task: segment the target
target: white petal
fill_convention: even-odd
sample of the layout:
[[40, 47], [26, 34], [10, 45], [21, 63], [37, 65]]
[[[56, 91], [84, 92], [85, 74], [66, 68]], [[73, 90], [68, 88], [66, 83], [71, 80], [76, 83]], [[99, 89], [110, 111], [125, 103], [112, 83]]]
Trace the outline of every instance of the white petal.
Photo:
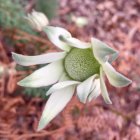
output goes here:
[[38, 64], [42, 64], [49, 63], [62, 59], [66, 56], [66, 52], [62, 52], [50, 53], [41, 55], [33, 56], [27, 56], [19, 54], [12, 52], [12, 56], [13, 58], [16, 62], [17, 63], [21, 65], [26, 66]]
[[[111, 62], [115, 60], [118, 56], [118, 51], [117, 51], [112, 48], [111, 48], [106, 44], [99, 40], [95, 38], [93, 38], [91, 39], [92, 47], [94, 55], [98, 61], [102, 64], [102, 63], [107, 61]], [[110, 54], [110, 58], [108, 57]]]
[[103, 67], [103, 69], [111, 85], [112, 85], [116, 87], [123, 87], [129, 85], [132, 81], [127, 78], [121, 74], [116, 71], [116, 70], [107, 62], [102, 65]]
[[67, 72], [63, 72], [63, 73], [58, 82], [66, 81], [70, 80], [69, 76], [65, 73]]
[[37, 70], [33, 73], [22, 80], [17, 84], [23, 86], [28, 87], [38, 87], [47, 86], [53, 84], [58, 81], [62, 74], [64, 69], [63, 66], [63, 62], [64, 61], [61, 60], [57, 61], [47, 65], [48, 66], [44, 66], [44, 67]]
[[93, 89], [89, 96], [88, 95], [88, 99], [89, 103], [92, 99], [95, 99], [99, 96], [101, 92], [100, 87], [100, 79], [95, 79], [94, 83], [93, 84]]
[[45, 127], [46, 127], [49, 122], [55, 117], [57, 117], [55, 116], [59, 114], [57, 113], [60, 113], [71, 99], [74, 93], [75, 87], [76, 86], [70, 86], [65, 88], [64, 88], [58, 91], [57, 91], [51, 95], [47, 103], [46, 104], [42, 114], [41, 118], [39, 122], [38, 128], [37, 130], [39, 131], [43, 129]]
[[112, 104], [112, 103], [108, 94], [108, 92], [106, 88], [106, 86], [104, 80], [104, 76], [102, 68], [100, 68], [100, 81], [101, 93], [103, 97], [105, 102], [108, 104]]
[[110, 56], [108, 60], [109, 63], [111, 63], [117, 59], [118, 57], [118, 53], [115, 53], [111, 55]]
[[89, 43], [83, 42], [75, 38], [71, 37], [69, 37], [69, 38], [64, 36], [60, 36], [60, 39], [66, 43], [70, 45], [68, 46], [76, 47], [77, 48], [84, 49], [91, 48], [91, 44]]
[[82, 103], [86, 103], [86, 101], [88, 97], [88, 96], [92, 89], [92, 85], [94, 81], [97, 76], [96, 74], [90, 77], [86, 80], [77, 86], [77, 94], [79, 98], [79, 99]]
[[69, 37], [71, 37], [71, 35], [68, 31], [64, 29], [59, 27], [47, 26], [44, 28], [44, 31], [47, 35], [50, 41], [55, 45], [61, 49], [65, 51], [69, 51], [70, 49], [69, 45], [65, 43], [62, 41], [61, 42], [60, 36]]
[[46, 94], [47, 96], [56, 91], [69, 86], [78, 84], [81, 82], [75, 81], [65, 81], [57, 83], [50, 88], [47, 92]]

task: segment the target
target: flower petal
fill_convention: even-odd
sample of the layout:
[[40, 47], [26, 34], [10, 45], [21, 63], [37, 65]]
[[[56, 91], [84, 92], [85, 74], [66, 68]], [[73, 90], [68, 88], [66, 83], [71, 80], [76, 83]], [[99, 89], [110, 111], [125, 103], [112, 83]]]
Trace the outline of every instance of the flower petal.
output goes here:
[[108, 94], [108, 92], [106, 88], [106, 86], [104, 82], [104, 76], [103, 71], [101, 66], [100, 71], [100, 81], [101, 93], [104, 99], [104, 101], [108, 104], [112, 104], [112, 103]]
[[101, 66], [103, 66], [103, 69], [111, 85], [115, 86], [116, 87], [123, 87], [129, 85], [132, 81], [121, 74], [116, 71], [107, 61], [106, 63], [105, 63]]
[[47, 92], [46, 94], [47, 96], [56, 91], [69, 86], [78, 84], [81, 82], [75, 81], [65, 81], [57, 83], [50, 88]]
[[45, 127], [46, 127], [49, 122], [55, 117], [56, 117], [56, 115], [62, 111], [66, 105], [71, 99], [74, 93], [75, 87], [76, 86], [71, 86], [67, 87], [53, 93], [50, 97], [47, 103], [46, 104], [44, 109], [40, 120], [39, 123], [37, 130], [39, 131], [43, 129]]
[[64, 42], [68, 44], [70, 46], [78, 48], [83, 49], [91, 48], [91, 44], [89, 43], [83, 42], [75, 38], [71, 37], [69, 37], [69, 38], [64, 36], [60, 36], [60, 39]]
[[88, 95], [88, 99], [89, 103], [92, 99], [95, 99], [99, 96], [101, 92], [100, 85], [100, 79], [95, 79], [94, 83], [93, 84], [93, 89], [89, 96]]
[[79, 98], [79, 99], [82, 103], [86, 103], [86, 101], [88, 97], [88, 96], [92, 89], [92, 85], [94, 81], [97, 76], [96, 74], [90, 77], [86, 80], [77, 86], [77, 94]]
[[58, 81], [63, 72], [64, 68], [63, 70], [63, 62], [64, 61], [60, 60], [58, 61], [57, 61], [47, 65], [48, 66], [44, 66], [44, 67], [37, 70], [33, 73], [22, 80], [18, 83], [18, 85], [26, 87], [38, 87], [47, 86], [53, 84]]
[[47, 35], [50, 41], [55, 45], [61, 49], [65, 51], [69, 51], [70, 49], [69, 45], [65, 43], [62, 41], [61, 42], [60, 36], [69, 37], [71, 37], [71, 35], [68, 31], [64, 29], [59, 27], [47, 26], [44, 28], [44, 31]]
[[[102, 64], [102, 63], [107, 61], [111, 62], [115, 60], [118, 56], [118, 51], [117, 51], [112, 48], [111, 48], [106, 44], [99, 40], [95, 38], [93, 38], [91, 39], [92, 47], [94, 55], [98, 61]], [[107, 56], [111, 55], [110, 56], [110, 57]]]
[[12, 52], [12, 56], [13, 58], [16, 62], [17, 63], [21, 65], [26, 66], [38, 64], [43, 64], [52, 62], [62, 59], [66, 56], [66, 52], [62, 52], [50, 53], [41, 55], [33, 56], [27, 56], [19, 54]]
[[109, 63], [111, 63], [117, 59], [118, 55], [118, 53], [115, 53], [111, 55], [110, 56], [108, 60]]
[[70, 80], [69, 76], [65, 73], [67, 72], [63, 72], [63, 73], [58, 82], [66, 81]]

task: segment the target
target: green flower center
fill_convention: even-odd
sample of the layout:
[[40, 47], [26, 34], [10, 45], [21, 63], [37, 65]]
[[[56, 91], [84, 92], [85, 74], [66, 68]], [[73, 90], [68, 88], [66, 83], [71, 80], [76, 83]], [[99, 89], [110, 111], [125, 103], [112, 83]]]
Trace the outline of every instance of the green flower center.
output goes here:
[[99, 74], [99, 69], [100, 65], [96, 59], [95, 58], [91, 49], [83, 49], [73, 48], [65, 58], [64, 63], [65, 69], [70, 78], [72, 78], [72, 79], [77, 81], [81, 81], [81, 82], [85, 80], [91, 76], [95, 74]]

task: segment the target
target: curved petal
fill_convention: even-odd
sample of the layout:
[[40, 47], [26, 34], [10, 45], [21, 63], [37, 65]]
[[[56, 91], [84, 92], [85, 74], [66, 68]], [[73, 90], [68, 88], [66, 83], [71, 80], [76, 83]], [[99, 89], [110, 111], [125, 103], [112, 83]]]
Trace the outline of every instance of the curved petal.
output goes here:
[[61, 49], [65, 51], [69, 51], [70, 49], [69, 45], [65, 43], [62, 41], [61, 42], [60, 36], [69, 37], [71, 37], [71, 35], [68, 31], [64, 29], [59, 27], [47, 26], [44, 28], [44, 31], [47, 35], [50, 41], [55, 45]]
[[71, 80], [67, 74], [65, 73], [67, 72], [63, 72], [63, 73], [58, 82], [66, 81]]
[[60, 39], [64, 42], [68, 44], [70, 46], [78, 48], [83, 49], [91, 48], [91, 44], [89, 43], [83, 42], [75, 38], [71, 37], [69, 37], [69, 38], [64, 36], [60, 36]]
[[100, 68], [100, 81], [101, 93], [103, 97], [105, 102], [108, 104], [112, 104], [112, 103], [108, 94], [108, 90], [107, 92], [106, 86], [104, 82], [104, 76], [102, 68]]
[[132, 81], [121, 74], [116, 71], [108, 62], [107, 62], [102, 65], [102, 66], [105, 73], [111, 85], [115, 86], [116, 87], [123, 87], [129, 85]]
[[100, 79], [95, 79], [94, 84], [93, 82], [93, 87], [94, 87], [92, 91], [88, 97], [88, 98], [89, 103], [92, 99], [96, 99], [100, 94], [101, 93], [100, 84]]
[[44, 66], [44, 67], [37, 70], [33, 73], [25, 78], [19, 82], [18, 81], [18, 85], [26, 87], [38, 87], [47, 86], [53, 84], [58, 81], [63, 72], [64, 68], [63, 70], [63, 62], [64, 61], [61, 60], [57, 61], [47, 65], [48, 66]]
[[117, 59], [118, 55], [118, 53], [115, 53], [111, 55], [110, 56], [108, 60], [109, 63], [111, 63]]
[[79, 99], [82, 103], [86, 103], [86, 101], [88, 97], [88, 96], [92, 89], [92, 85], [94, 81], [97, 76], [96, 74], [90, 77], [86, 80], [77, 86], [77, 95], [79, 98]]
[[57, 83], [50, 88], [47, 92], [46, 94], [47, 96], [56, 91], [61, 89], [72, 85], [76, 85], [80, 83], [81, 82], [75, 81], [65, 81]]
[[56, 117], [56, 115], [62, 111], [66, 105], [71, 99], [74, 93], [75, 87], [76, 86], [71, 86], [67, 87], [53, 93], [50, 97], [47, 103], [46, 104], [44, 109], [40, 120], [39, 123], [37, 130], [39, 131], [43, 129], [45, 127], [46, 127], [49, 122], [55, 117]]
[[[95, 57], [101, 64], [107, 61], [111, 62], [115, 60], [118, 56], [118, 51], [117, 51], [112, 48], [111, 48], [106, 44], [99, 40], [95, 38], [92, 38], [91, 41], [92, 45], [93, 53]], [[107, 56], [111, 55], [110, 56], [110, 57]]]
[[13, 58], [16, 62], [17, 63], [21, 65], [26, 66], [38, 64], [42, 64], [49, 63], [62, 59], [66, 56], [66, 52], [62, 52], [50, 53], [41, 55], [33, 56], [27, 56], [19, 54], [12, 52], [12, 56]]

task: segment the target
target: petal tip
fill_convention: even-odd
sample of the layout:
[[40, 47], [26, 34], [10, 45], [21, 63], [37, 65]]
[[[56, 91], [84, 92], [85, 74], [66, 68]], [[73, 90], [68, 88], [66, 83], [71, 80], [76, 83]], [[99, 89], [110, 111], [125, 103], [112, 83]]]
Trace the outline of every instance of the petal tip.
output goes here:
[[86, 101], [84, 100], [79, 100], [81, 103], [86, 104]]
[[125, 87], [131, 84], [132, 82], [133, 81], [125, 77], [124, 80], [125, 80], [123, 84], [119, 84], [118, 86], [115, 87]]
[[46, 94], [46, 96], [50, 95], [52, 92], [49, 90], [51, 89], [49, 89]]
[[86, 101], [80, 100], [79, 99], [80, 103], [85, 104], [86, 104]]
[[17, 85], [25, 87], [29, 87], [29, 84], [31, 83], [29, 83], [24, 79], [22, 80], [18, 82], [17, 81]]
[[128, 80], [128, 84], [131, 84], [133, 81], [129, 79]]
[[15, 57], [16, 53], [12, 52], [11, 52], [13, 60]]
[[126, 83], [125, 87], [126, 86], [130, 85], [133, 81], [129, 79], [127, 79]]
[[18, 61], [20, 54], [18, 54], [14, 52], [10, 53], [12, 54], [12, 58], [18, 65], [19, 63]]
[[38, 126], [36, 130], [37, 130], [37, 132], [41, 131], [44, 127], [42, 127]]
[[16, 84], [20, 86], [25, 86], [23, 82], [21, 81], [20, 81]]
[[16, 53], [12, 52], [10, 53], [13, 55]]
[[38, 125], [37, 130], [38, 131], [40, 131], [44, 129], [47, 125], [44, 120], [44, 118], [41, 118]]
[[106, 104], [111, 105], [112, 103], [111, 99], [110, 101], [105, 101]]

